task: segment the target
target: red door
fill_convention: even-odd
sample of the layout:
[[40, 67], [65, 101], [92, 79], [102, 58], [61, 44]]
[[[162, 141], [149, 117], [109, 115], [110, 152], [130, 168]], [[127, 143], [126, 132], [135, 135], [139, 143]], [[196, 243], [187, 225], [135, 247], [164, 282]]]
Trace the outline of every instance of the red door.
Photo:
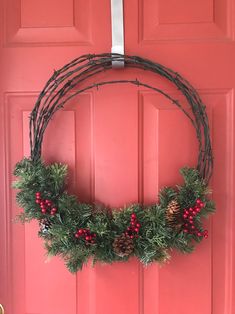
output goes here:
[[[37, 237], [37, 225], [33, 223], [24, 226], [11, 222], [19, 211], [15, 203], [15, 191], [11, 190], [12, 174], [15, 163], [28, 153], [28, 116], [39, 92], [53, 71], [81, 54], [88, 53], [109, 52], [111, 45], [110, 0], [104, 0], [43, 0], [39, 1], [21, 0], [1, 0], [1, 37], [0, 133], [0, 225], [0, 300], [7, 314], [186, 314], [235, 314], [234, 289], [234, 181], [234, 89], [235, 85], [234, 0], [125, 0], [125, 33], [126, 53], [145, 57], [163, 64], [179, 72], [197, 88], [207, 106], [210, 121], [215, 161], [214, 173], [211, 184], [217, 205], [217, 213], [208, 223], [210, 237], [198, 246], [194, 254], [185, 256], [174, 253], [171, 262], [162, 268], [155, 264], [145, 269], [134, 259], [127, 263], [119, 263], [112, 265], [98, 265], [93, 268], [88, 265], [84, 270], [76, 275], [71, 275], [57, 257], [47, 261], [41, 242]], [[127, 203], [138, 201], [148, 203], [155, 201], [157, 193], [162, 186], [177, 183], [179, 179], [178, 170], [182, 165], [195, 165], [197, 146], [195, 136], [191, 127], [179, 110], [158, 95], [148, 90], [123, 85], [106, 87], [85, 93], [69, 103], [63, 112], [59, 112], [47, 131], [43, 154], [48, 161], [59, 161], [68, 163], [71, 170], [71, 187], [81, 200], [101, 202], [113, 206], [122, 206]], [[157, 84], [176, 97], [181, 97], [175, 89], [163, 80], [146, 73], [120, 70], [115, 73], [104, 73], [101, 77], [136, 77]]]

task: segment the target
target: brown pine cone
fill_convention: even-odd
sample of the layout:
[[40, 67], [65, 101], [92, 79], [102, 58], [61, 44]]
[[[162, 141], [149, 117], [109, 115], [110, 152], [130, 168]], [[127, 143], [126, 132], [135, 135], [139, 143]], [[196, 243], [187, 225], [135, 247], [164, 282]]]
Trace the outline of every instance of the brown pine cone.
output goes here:
[[177, 201], [178, 200], [172, 200], [168, 205], [166, 209], [166, 221], [169, 223], [167, 224], [173, 228], [180, 228], [182, 224], [181, 217], [180, 207]]
[[133, 252], [134, 248], [134, 246], [133, 239], [132, 239], [124, 234], [120, 235], [121, 236], [116, 237], [113, 243], [113, 249], [116, 254], [117, 255], [121, 257], [128, 256]]

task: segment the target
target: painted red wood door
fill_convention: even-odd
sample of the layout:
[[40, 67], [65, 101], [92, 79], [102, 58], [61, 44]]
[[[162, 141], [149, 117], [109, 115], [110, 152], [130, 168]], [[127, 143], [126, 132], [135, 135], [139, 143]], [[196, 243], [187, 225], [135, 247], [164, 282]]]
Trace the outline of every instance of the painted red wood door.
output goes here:
[[[4, 305], [6, 314], [199, 314], [235, 314], [234, 289], [234, 133], [234, 91], [235, 83], [234, 0], [125, 0], [125, 33], [126, 53], [139, 55], [164, 64], [181, 73], [198, 89], [207, 107], [211, 125], [215, 162], [214, 175], [211, 183], [218, 210], [216, 215], [208, 223], [210, 237], [199, 246], [194, 254], [185, 256], [174, 253], [171, 263], [161, 268], [156, 264], [144, 269], [135, 259], [123, 264], [88, 266], [76, 275], [70, 275], [58, 258], [47, 261], [40, 241], [37, 237], [37, 224], [22, 226], [11, 221], [19, 211], [15, 203], [15, 192], [11, 190], [12, 172], [15, 163], [28, 153], [28, 117], [39, 91], [53, 71], [77, 56], [86, 53], [109, 52], [111, 47], [110, 0], [43, 0], [39, 1], [21, 0], [1, 0], [1, 21], [0, 36], [1, 40], [0, 131], [0, 246], [0, 302]], [[113, 206], [122, 206], [126, 203], [141, 201], [148, 203], [156, 200], [157, 191], [164, 185], [176, 183], [179, 179], [178, 170], [182, 165], [195, 165], [197, 145], [192, 128], [181, 113], [163, 98], [147, 90], [137, 89], [132, 86], [110, 86], [81, 95], [58, 114], [48, 129], [44, 145], [44, 157], [50, 161], [63, 161], [69, 164], [71, 171], [71, 187], [82, 200], [100, 202]], [[182, 97], [168, 83], [149, 74], [129, 70], [104, 73], [101, 77], [136, 77], [156, 84], [177, 97]]]

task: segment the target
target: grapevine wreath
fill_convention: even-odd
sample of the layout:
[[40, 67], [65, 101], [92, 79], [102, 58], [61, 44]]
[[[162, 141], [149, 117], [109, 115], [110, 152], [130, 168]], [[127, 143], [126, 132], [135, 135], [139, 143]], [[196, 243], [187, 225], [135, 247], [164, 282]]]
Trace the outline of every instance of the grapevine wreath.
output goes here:
[[[208, 231], [203, 228], [202, 218], [207, 216], [215, 210], [214, 203], [208, 196], [210, 192], [208, 184], [213, 168], [213, 160], [208, 120], [204, 104], [195, 89], [179, 74], [164, 66], [146, 59], [136, 56], [105, 53], [84, 55], [77, 58], [54, 72], [41, 92], [30, 115], [30, 139], [31, 155], [16, 164], [14, 174], [19, 179], [13, 184], [17, 191], [17, 202], [25, 210], [18, 216], [22, 222], [28, 222], [34, 219], [39, 221], [39, 236], [44, 239], [46, 249], [49, 255], [57, 255], [63, 258], [70, 272], [77, 272], [90, 258], [95, 262], [111, 263], [115, 261], [127, 261], [131, 256], [135, 256], [145, 265], [155, 261], [163, 262], [169, 259], [172, 249], [176, 249], [182, 252], [192, 252], [196, 243], [208, 237]], [[196, 168], [185, 167], [179, 171], [184, 178], [184, 183], [175, 187], [165, 187], [159, 193], [159, 201], [149, 206], [145, 206], [141, 204], [132, 204], [122, 209], [99, 208], [95, 205], [80, 202], [75, 195], [69, 194], [66, 188], [67, 166], [60, 163], [46, 164], [41, 157], [41, 151], [44, 133], [49, 123], [56, 112], [65, 106], [70, 99], [87, 90], [104, 85], [117, 83], [122, 84], [128, 83], [147, 88], [164, 96], [181, 110], [190, 121], [195, 131], [199, 146], [198, 160]], [[185, 109], [180, 102], [161, 89], [136, 80], [108, 80], [84, 86], [88, 79], [103, 71], [111, 69], [113, 61], [119, 61], [124, 59], [126, 68], [136, 68], [154, 73], [169, 81], [185, 96], [189, 108]]]

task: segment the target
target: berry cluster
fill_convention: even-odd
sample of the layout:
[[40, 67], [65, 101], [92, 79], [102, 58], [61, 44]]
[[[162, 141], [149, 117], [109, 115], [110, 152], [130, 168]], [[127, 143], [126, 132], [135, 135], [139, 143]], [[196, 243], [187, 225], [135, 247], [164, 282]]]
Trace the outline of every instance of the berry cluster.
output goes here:
[[96, 235], [95, 233], [91, 233], [89, 229], [80, 229], [75, 233], [75, 237], [77, 238], [81, 238], [85, 240], [87, 244], [94, 244], [95, 242]]
[[199, 214], [201, 210], [205, 205], [200, 199], [197, 199], [195, 206], [187, 209], [184, 209], [183, 216], [184, 225], [183, 226], [183, 231], [186, 233], [193, 234], [199, 237], [202, 237], [207, 238], [208, 236], [208, 230], [205, 230], [202, 232], [201, 233], [195, 225], [195, 217]]
[[131, 238], [132, 240], [134, 237], [138, 237], [139, 230], [141, 226], [138, 220], [137, 219], [136, 215], [137, 214], [133, 213], [132, 212], [131, 217], [130, 225], [125, 232], [125, 235]]
[[43, 199], [40, 192], [36, 192], [35, 197], [35, 202], [40, 206], [42, 214], [46, 214], [50, 213], [50, 215], [54, 216], [56, 214], [57, 210], [57, 209], [50, 200], [46, 199]]

